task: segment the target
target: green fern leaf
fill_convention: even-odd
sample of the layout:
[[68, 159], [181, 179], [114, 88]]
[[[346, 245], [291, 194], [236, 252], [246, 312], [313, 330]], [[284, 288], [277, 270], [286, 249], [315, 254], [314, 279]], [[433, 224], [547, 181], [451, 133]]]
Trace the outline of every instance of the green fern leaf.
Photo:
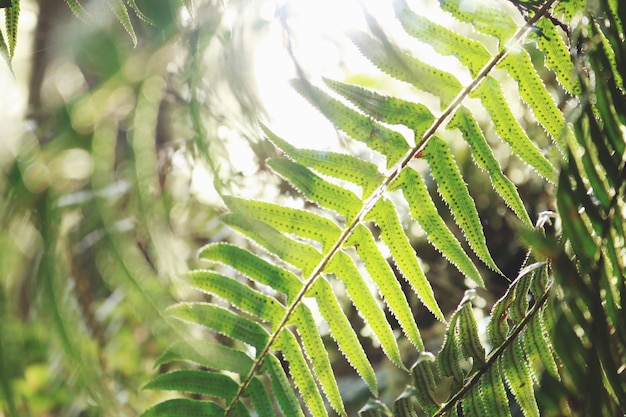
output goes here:
[[20, 0], [11, 0], [11, 6], [4, 9], [5, 11], [5, 23], [6, 33], [8, 44], [8, 49], [9, 61], [13, 58], [17, 42], [17, 37], [18, 25], [20, 10]]
[[381, 293], [392, 314], [396, 317], [409, 341], [420, 351], [425, 348], [405, 295], [398, 281], [386, 260], [382, 256], [370, 231], [364, 225], [359, 225], [346, 243], [346, 245], [354, 245], [358, 255], [363, 261], [368, 272], [380, 290]]
[[471, 248], [485, 264], [493, 270], [502, 275], [492, 258], [488, 249], [482, 227], [474, 202], [471, 197], [457, 165], [448, 146], [439, 137], [433, 137], [425, 148], [424, 155], [428, 162], [431, 169], [431, 173], [438, 185], [438, 190], [449, 206], [457, 223], [462, 230]]
[[275, 326], [280, 322], [285, 313], [285, 308], [277, 302], [274, 298], [257, 291], [242, 283], [234, 279], [210, 271], [202, 270], [196, 270], [189, 273], [189, 278], [191, 285], [205, 293], [216, 295], [232, 304], [239, 309], [249, 313]]
[[470, 388], [468, 396], [461, 402], [464, 417], [481, 417], [486, 415], [485, 407], [482, 399], [480, 393], [479, 387], [475, 385]]
[[503, 94], [502, 89], [498, 82], [492, 77], [486, 77], [471, 95], [473, 97], [477, 97], [481, 99], [483, 105], [490, 114], [498, 135], [511, 146], [512, 151], [525, 162], [532, 167], [542, 176], [551, 182], [555, 182], [557, 177], [556, 169], [552, 165], [529, 138], [512, 113]]
[[155, 25], [154, 21], [148, 17], [142, 12], [141, 11], [136, 4], [135, 0], [125, 0], [136, 15], [140, 20], [146, 23], [151, 25]]
[[390, 190], [400, 187], [409, 206], [412, 217], [420, 224], [430, 242], [462, 273], [473, 281], [479, 286], [483, 287], [484, 283], [478, 270], [461, 245], [446, 225], [439, 213], [420, 175], [411, 168], [406, 168], [391, 186]]
[[512, 287], [510, 286], [505, 294], [493, 305], [490, 315], [490, 320], [487, 326], [487, 333], [490, 341], [493, 346], [499, 346], [504, 343], [508, 334], [510, 327], [508, 321], [508, 313], [507, 311], [513, 301], [514, 292]]
[[155, 367], [162, 364], [166, 364], [171, 362], [186, 361], [211, 369], [228, 371], [236, 373], [240, 375], [246, 375], [252, 369], [253, 361], [248, 355], [241, 351], [217, 343], [198, 340], [194, 340], [193, 342], [179, 341], [170, 346], [155, 362]]
[[145, 411], [142, 415], [142, 417], [178, 417], [201, 416], [213, 416], [217, 417], [224, 416], [225, 410], [220, 406], [213, 402], [179, 398], [165, 401]]
[[134, 46], [137, 46], [137, 37], [135, 32], [126, 6], [122, 0], [106, 0], [117, 19], [131, 37]]
[[349, 321], [342, 310], [334, 293], [328, 282], [324, 279], [319, 279], [312, 289], [316, 299], [321, 314], [330, 327], [331, 335], [346, 358], [365, 382], [372, 393], [378, 397], [378, 386], [375, 373], [370, 362]]
[[478, 31], [486, 34], [495, 36], [502, 45], [511, 38], [518, 28], [516, 24], [508, 13], [488, 6], [481, 2], [473, 2], [470, 7], [462, 0], [440, 0], [439, 2], [442, 9], [449, 12], [458, 20], [472, 24]]
[[175, 317], [181, 320], [201, 325], [213, 330], [223, 335], [246, 343], [254, 347], [260, 352], [267, 343], [269, 339], [269, 335], [265, 329], [259, 324], [225, 309], [206, 303], [194, 302], [196, 303], [179, 303], [169, 308], [168, 312]]
[[378, 201], [370, 213], [375, 219], [381, 230], [381, 236], [386, 245], [390, 248], [393, 258], [403, 275], [411, 285], [422, 303], [441, 321], [445, 322], [444, 316], [439, 307], [434, 296], [432, 288], [424, 275], [418, 261], [407, 237], [403, 230], [394, 207], [390, 201], [384, 199]]
[[523, 337], [525, 352], [531, 363], [531, 369], [538, 382], [540, 375], [540, 370], [545, 368], [555, 379], [559, 380], [560, 376], [558, 370], [550, 345], [549, 339], [543, 323], [543, 314], [540, 312], [532, 317], [528, 327], [525, 329]]
[[452, 387], [452, 391], [462, 386], [464, 379], [464, 374], [460, 364], [462, 361], [458, 330], [457, 332], [458, 314], [459, 310], [457, 309], [453, 314], [449, 321], [442, 347], [437, 357], [437, 365], [440, 375], [445, 376], [452, 376], [454, 380]]
[[239, 213], [230, 213], [222, 216], [222, 221], [229, 226], [247, 236], [255, 242], [267, 249], [269, 253], [294, 266], [303, 270], [305, 274], [311, 273], [320, 260], [320, 253], [310, 245], [298, 242], [282, 234], [275, 229], [264, 223], [259, 221], [255, 221]]
[[394, 402], [392, 412], [393, 417], [418, 417], [415, 404], [414, 403], [414, 399], [417, 392], [415, 388], [409, 385], [405, 390]]
[[290, 373], [304, 400], [305, 405], [308, 407], [314, 417], [323, 416], [328, 416], [327, 412], [320, 393], [313, 377], [295, 337], [288, 329], [283, 329], [280, 334], [277, 340], [277, 344], [285, 358], [289, 364]]
[[72, 13], [78, 18], [84, 21], [86, 21], [89, 15], [79, 2], [78, 0], [65, 0], [66, 3], [69, 7]]
[[414, 365], [411, 369], [412, 380], [415, 388], [415, 398], [420, 407], [427, 413], [431, 415], [439, 409], [439, 404], [435, 397], [436, 382], [433, 370], [433, 365], [436, 359], [432, 353], [428, 352], [421, 352], [419, 357]]
[[409, 83], [418, 89], [432, 94], [440, 99], [442, 107], [448, 106], [461, 90], [463, 85], [451, 74], [436, 68], [421, 61], [397, 49], [394, 45], [376, 40], [370, 36], [362, 33], [358, 33], [351, 36], [352, 40], [364, 56], [381, 70], [395, 78]]
[[498, 65], [498, 67], [507, 69], [512, 78], [518, 83], [521, 98], [528, 104], [539, 122], [546, 130], [562, 153], [567, 148], [567, 145], [575, 143], [572, 130], [566, 123], [563, 113], [559, 110], [550, 94], [547, 90], [543, 82], [533, 67], [530, 56], [525, 50], [520, 50], [509, 53]]
[[358, 411], [359, 417], [382, 417], [388, 415], [388, 407], [384, 403], [379, 400], [375, 399], [369, 399], [367, 403]]
[[528, 292], [532, 282], [533, 274], [531, 273], [526, 273], [526, 274], [518, 276], [514, 289], [513, 302], [509, 309], [509, 314], [513, 322], [517, 323], [523, 320], [527, 313], [529, 303]]
[[322, 174], [326, 175], [353, 183], [359, 186], [363, 189], [363, 198], [369, 197], [374, 190], [382, 183], [383, 178], [375, 164], [354, 157], [349, 155], [330, 152], [296, 148], [274, 134], [264, 126], [261, 126], [265, 134], [272, 143], [284, 152], [289, 158]]
[[575, 69], [568, 47], [563, 40], [562, 36], [558, 33], [555, 25], [548, 19], [542, 19], [537, 22], [536, 26], [540, 31], [541, 35], [536, 36], [537, 43], [539, 47], [545, 54], [545, 63], [548, 68], [552, 69], [558, 81], [564, 88], [568, 92], [573, 96], [580, 96], [582, 91], [579, 79], [575, 74]]
[[224, 399], [229, 402], [235, 397], [238, 389], [238, 384], [231, 378], [225, 374], [195, 370], [178, 370], [168, 373], [159, 375], [147, 384], [143, 389], [170, 390], [174, 390], [182, 392], [207, 395], [211, 397]]
[[328, 95], [320, 89], [302, 80], [295, 80], [291, 83], [297, 91], [319, 110], [338, 128], [354, 139], [362, 142], [375, 151], [379, 152], [387, 157], [387, 169], [392, 166], [408, 151], [408, 146], [404, 138], [397, 132], [383, 126], [362, 114], [351, 109]]
[[458, 34], [453, 31], [435, 23], [424, 16], [417, 15], [408, 6], [404, 0], [396, 0], [394, 3], [396, 16], [401, 23], [405, 31], [410, 35], [428, 44], [436, 50], [440, 55], [452, 55], [459, 59], [459, 61], [469, 69], [472, 76], [476, 76], [486, 63], [491, 59], [491, 55], [481, 43]]
[[330, 220], [321, 216], [308, 211], [288, 208], [276, 204], [264, 202], [247, 200], [230, 197], [224, 197], [224, 201], [233, 212], [244, 214], [246, 216], [257, 219], [269, 225], [284, 233], [288, 233], [296, 235], [303, 238], [313, 240], [321, 243], [325, 252], [338, 238], [341, 231], [337, 225]]
[[301, 408], [298, 400], [295, 394], [279, 360], [273, 355], [269, 353], [264, 360], [262, 367], [262, 371], [269, 376], [272, 393], [279, 405], [282, 411], [285, 416], [304, 417], [304, 414]]
[[510, 417], [511, 415], [507, 396], [501, 375], [498, 372], [498, 366], [490, 366], [486, 373], [481, 377], [479, 385], [480, 393], [487, 416], [502, 417]]
[[377, 120], [388, 124], [399, 125], [403, 125], [413, 130], [416, 137], [420, 137], [432, 123], [434, 121], [434, 117], [427, 107], [421, 104], [414, 103], [397, 98], [381, 95], [358, 86], [343, 83], [336, 81], [325, 79], [325, 83], [333, 90], [347, 99], [357, 106], [363, 112]]
[[471, 302], [468, 298], [459, 311], [459, 336], [461, 351], [466, 358], [473, 358], [473, 369], [476, 370], [485, 364], [485, 351], [479, 337], [477, 325], [471, 306]]
[[199, 254], [199, 258], [231, 267], [250, 278], [260, 283], [268, 286], [286, 295], [288, 300], [293, 300], [301, 289], [302, 284], [296, 275], [288, 271], [268, 262], [249, 252], [236, 246], [224, 243], [210, 244], [202, 248]]
[[489, 145], [483, 135], [476, 121], [469, 110], [462, 106], [446, 126], [451, 129], [459, 129], [472, 150], [472, 156], [477, 165], [488, 173], [491, 181], [494, 188], [503, 199], [508, 206], [513, 210], [521, 221], [528, 227], [532, 227], [532, 223], [515, 185], [504, 175], [498, 162], [495, 158]]
[[360, 199], [352, 192], [342, 187], [328, 182], [312, 172], [308, 168], [284, 158], [272, 158], [266, 162], [275, 172], [288, 181], [309, 201], [317, 204], [322, 207], [330, 209], [345, 217], [347, 222], [352, 220], [360, 210], [362, 205]]
[[312, 363], [317, 377], [331, 406], [341, 415], [346, 415], [346, 413], [336, 381], [331, 366], [327, 351], [321, 339], [311, 310], [304, 304], [299, 304], [294, 314], [294, 318], [297, 329], [305, 349], [307, 356]]
[[383, 312], [367, 287], [353, 261], [350, 257], [343, 252], [337, 252], [328, 265], [326, 272], [334, 274], [344, 282], [347, 293], [367, 324], [372, 328], [374, 334], [379, 340], [385, 353], [394, 364], [401, 369], [405, 370], [393, 332]]
[[253, 405], [255, 410], [259, 416], [263, 416], [272, 417], [276, 416], [272, 402], [262, 381], [257, 378], [253, 378], [250, 383], [248, 391]]
[[534, 395], [532, 381], [526, 358], [523, 352], [520, 339], [516, 339], [504, 352], [503, 356], [500, 359], [500, 365], [508, 385], [519, 405], [525, 417], [539, 417], [539, 411]]

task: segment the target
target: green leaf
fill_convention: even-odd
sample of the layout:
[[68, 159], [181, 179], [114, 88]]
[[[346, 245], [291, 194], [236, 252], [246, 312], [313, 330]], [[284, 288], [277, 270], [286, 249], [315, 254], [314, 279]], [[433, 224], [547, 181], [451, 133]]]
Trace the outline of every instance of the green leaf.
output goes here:
[[553, 71], [559, 83], [573, 96], [579, 96], [582, 91], [579, 79], [576, 75], [574, 65], [572, 61], [568, 46], [566, 45], [553, 22], [545, 18], [539, 20], [535, 26], [539, 29], [541, 34], [535, 36], [538, 46], [545, 53], [545, 65]]
[[388, 407], [384, 403], [379, 400], [370, 398], [364, 406], [358, 411], [359, 417], [381, 417], [389, 412]]
[[462, 0], [438, 0], [442, 9], [449, 12], [458, 20], [472, 24], [478, 31], [487, 34], [492, 35], [499, 39], [501, 45], [504, 45], [509, 38], [511, 38], [518, 28], [516, 24], [508, 13], [503, 10], [493, 8], [488, 6], [482, 2], [473, 2], [470, 7]]
[[532, 317], [528, 327], [524, 330], [523, 338], [524, 346], [526, 354], [530, 361], [532, 370], [536, 380], [539, 381], [540, 371], [545, 368], [555, 379], [559, 380], [560, 378], [557, 365], [550, 347], [551, 343], [543, 322], [543, 314], [540, 312]]
[[208, 401], [203, 401], [188, 399], [179, 398], [175, 399], [167, 400], [145, 411], [140, 417], [178, 417], [201, 416], [211, 416], [217, 417], [224, 416], [225, 410], [216, 403]]
[[279, 360], [272, 354], [268, 354], [265, 358], [262, 367], [263, 372], [269, 375], [272, 392], [285, 416], [304, 417], [304, 413], [301, 409], [299, 402], [295, 394]]
[[297, 148], [275, 135], [264, 126], [262, 124], [261, 127], [268, 138], [272, 143], [283, 151], [289, 158], [322, 174], [350, 182], [362, 187], [364, 198], [368, 197], [372, 192], [378, 188], [383, 179], [376, 165], [370, 162], [362, 160], [350, 155], [331, 152]]
[[509, 144], [513, 153], [533, 168], [542, 176], [551, 182], [555, 182], [557, 177], [556, 169], [553, 166], [530, 139], [512, 113], [500, 85], [497, 80], [490, 76], [485, 78], [481, 84], [475, 89], [471, 96], [480, 98], [483, 105], [490, 114], [498, 135], [507, 143]]
[[319, 205], [319, 206], [333, 210], [346, 218], [346, 222], [352, 220], [360, 210], [362, 205], [360, 199], [352, 192], [344, 188], [327, 181], [310, 171], [308, 168], [284, 158], [271, 158], [265, 162], [278, 174], [288, 181], [309, 201]]
[[303, 238], [308, 239], [322, 243], [324, 252], [337, 240], [342, 230], [335, 223], [328, 219], [312, 212], [303, 210], [284, 207], [280, 205], [271, 203], [241, 199], [230, 197], [224, 197], [224, 200], [232, 211], [259, 220], [284, 233], [289, 233]]
[[450, 207], [456, 222], [461, 229], [472, 249], [485, 264], [493, 270], [502, 275], [492, 258], [488, 249], [478, 213], [457, 165], [447, 144], [437, 137], [432, 137], [425, 149], [424, 154], [430, 166], [432, 175], [437, 183], [439, 192]]
[[84, 21], [86, 21], [89, 16], [85, 9], [81, 5], [78, 0], [65, 0], [71, 11], [76, 17]]
[[421, 16], [413, 12], [404, 0], [394, 0], [395, 14], [408, 34], [431, 46], [437, 52], [442, 55], [450, 55], [454, 56], [464, 65], [469, 68], [471, 74], [474, 78], [484, 66], [492, 57], [482, 43], [463, 36], [443, 26], [437, 24], [425, 16]]
[[453, 314], [449, 321], [442, 347], [437, 357], [437, 364], [439, 372], [442, 376], [452, 376], [454, 379], [452, 390], [456, 387], [461, 387], [464, 381], [464, 374], [460, 364], [462, 361], [459, 338], [459, 334], [457, 330], [457, 326], [459, 314], [458, 308]]
[[466, 358], [473, 358], [473, 369], [476, 370], [485, 364], [485, 350], [479, 338], [477, 324], [473, 314], [470, 301], [469, 300], [464, 303], [459, 312], [459, 331], [458, 331], [461, 349]]
[[155, 367], [175, 361], [188, 361], [211, 369], [227, 371], [245, 375], [252, 369], [253, 361], [248, 355], [241, 351], [213, 342], [201, 341], [195, 340], [191, 342], [183, 341], [178, 341], [171, 346], [159, 357], [155, 363]]
[[159, 375], [149, 382], [143, 389], [166, 390], [172, 390], [189, 393], [202, 394], [217, 398], [222, 398], [230, 403], [235, 396], [238, 389], [238, 385], [235, 381], [225, 374], [196, 370], [178, 370], [171, 372]]
[[523, 352], [521, 345], [521, 341], [517, 339], [505, 350], [503, 355], [500, 359], [500, 365], [508, 385], [511, 391], [514, 395], [525, 417], [539, 417], [540, 413], [534, 395], [532, 382], [527, 360]]
[[13, 58], [17, 42], [17, 37], [18, 25], [20, 10], [20, 0], [11, 0], [11, 6], [4, 9], [5, 11], [5, 22], [6, 32], [8, 43], [8, 49], [9, 61]]
[[351, 35], [352, 40], [366, 58], [384, 72], [399, 80], [408, 82], [418, 89], [432, 94], [440, 99], [442, 107], [449, 105], [462, 89], [462, 85], [453, 75], [425, 63], [401, 51], [395, 46], [390, 43], [375, 39], [368, 35], [361, 33]]
[[497, 364], [494, 366], [490, 366], [486, 373], [480, 378], [479, 385], [480, 393], [486, 411], [485, 415], [497, 417], [509, 417], [511, 416], [508, 399], [502, 379], [502, 376], [499, 374]]
[[432, 288], [423, 273], [413, 249], [401, 225], [396, 212], [391, 202], [385, 199], [381, 199], [376, 204], [370, 213], [375, 219], [381, 230], [381, 237], [390, 250], [394, 260], [403, 275], [411, 285], [422, 303], [441, 321], [445, 322], [444, 316], [439, 307], [434, 296]]
[[275, 415], [274, 408], [270, 397], [263, 382], [257, 378], [252, 378], [252, 379], [247, 390], [250, 396], [254, 409], [260, 417], [261, 416], [274, 417]]
[[397, 132], [381, 125], [364, 115], [350, 108], [328, 95], [320, 89], [303, 80], [293, 80], [292, 84], [298, 92], [320, 111], [338, 128], [354, 139], [362, 142], [372, 149], [387, 157], [387, 168], [393, 166], [408, 150], [408, 146], [404, 138]]
[[323, 416], [328, 416], [323, 401], [313, 377], [295, 337], [288, 329], [283, 329], [280, 334], [277, 341], [284, 357], [289, 363], [289, 367], [290, 373], [304, 400], [305, 405], [309, 408], [314, 417]]
[[420, 407], [430, 415], [436, 412], [439, 408], [439, 404], [435, 397], [435, 393], [436, 383], [433, 368], [434, 368], [435, 356], [429, 352], [420, 352], [420, 355], [411, 369], [412, 380], [415, 388], [415, 397]]
[[131, 37], [134, 46], [137, 46], [137, 37], [135, 32], [126, 6], [122, 0], [106, 0], [117, 19]]
[[532, 223], [521, 198], [515, 186], [503, 173], [500, 166], [476, 121], [469, 110], [465, 107], [461, 107], [446, 126], [451, 129], [458, 129], [470, 147], [472, 152], [472, 156], [477, 165], [489, 174], [490, 179], [494, 188], [506, 203], [526, 226], [532, 227]]
[[376, 396], [378, 395], [378, 386], [376, 376], [371, 364], [349, 321], [342, 310], [334, 293], [328, 282], [324, 279], [318, 279], [312, 289], [318, 305], [321, 314], [330, 327], [331, 335], [348, 361], [366, 383], [371, 392]]
[[381, 293], [392, 314], [396, 317], [409, 341], [420, 351], [424, 349], [424, 346], [412, 312], [405, 295], [391, 268], [385, 259], [381, 254], [371, 233], [365, 226], [359, 224], [345, 245], [354, 245], [358, 255], [362, 259], [369, 274], [380, 290]]
[[313, 363], [315, 374], [319, 381], [332, 407], [341, 415], [346, 415], [346, 413], [326, 349], [319, 334], [312, 312], [305, 304], [299, 304], [293, 317], [308, 358]]
[[479, 386], [473, 385], [469, 391], [469, 393], [466, 397], [462, 402], [463, 417], [480, 417], [485, 416], [486, 409], [480, 394]]
[[253, 220], [239, 213], [230, 213], [222, 216], [222, 221], [226, 224], [237, 230], [268, 250], [268, 252], [286, 262], [298, 268], [302, 269], [305, 275], [310, 274], [318, 263], [321, 256], [317, 250], [311, 246], [294, 240], [282, 234], [270, 226], [262, 222]]
[[414, 399], [417, 393], [415, 388], [409, 385], [404, 391], [394, 402], [392, 412], [393, 417], [418, 417], [415, 404], [414, 403]]
[[571, 129], [567, 124], [563, 114], [558, 108], [543, 82], [532, 65], [530, 55], [524, 50], [512, 51], [498, 64], [498, 67], [507, 69], [510, 76], [517, 81], [521, 98], [529, 105], [538, 121], [546, 130], [562, 152], [567, 149], [567, 145], [574, 142], [573, 133]]
[[255, 290], [244, 284], [232, 278], [221, 275], [211, 271], [201, 270], [191, 271], [189, 275], [190, 284], [203, 292], [215, 295], [231, 303], [240, 310], [247, 312], [267, 322], [271, 323], [274, 328], [278, 325], [284, 316], [286, 311], [284, 307], [278, 303], [278, 301], [272, 297]]
[[199, 258], [205, 260], [219, 263], [233, 268], [239, 272], [261, 284], [266, 285], [277, 291], [281, 292], [286, 295], [288, 300], [293, 300], [299, 292], [302, 286], [302, 283], [297, 276], [290, 272], [266, 261], [248, 251], [227, 243], [214, 243], [203, 247], [200, 251]]
[[361, 110], [368, 115], [379, 121], [389, 124], [398, 125], [403, 125], [413, 130], [416, 137], [420, 137], [430, 126], [434, 120], [434, 117], [427, 107], [421, 104], [414, 103], [397, 98], [382, 95], [355, 85], [346, 84], [336, 81], [325, 79], [325, 83], [333, 90], [353, 103]]
[[402, 362], [401, 356], [392, 330], [387, 320], [383, 311], [375, 300], [351, 258], [342, 251], [336, 253], [329, 263], [326, 272], [335, 274], [344, 283], [348, 295], [365, 321], [373, 329], [373, 334], [380, 342], [385, 353], [394, 364], [401, 369], [406, 370]]
[[419, 173], [411, 168], [406, 168], [395, 181], [392, 187], [400, 187], [409, 206], [412, 217], [420, 224], [430, 242], [462, 273], [483, 288], [484, 283], [477, 268], [443, 220], [436, 207]]
[[224, 309], [211, 304], [196, 302], [194, 303], [180, 303], [168, 308], [168, 312], [175, 317], [181, 320], [201, 325], [216, 331], [221, 334], [230, 338], [242, 341], [256, 348], [258, 353], [263, 349], [269, 340], [269, 336], [266, 330], [257, 323]]
[[513, 287], [510, 286], [507, 291], [493, 306], [490, 315], [490, 320], [487, 326], [487, 333], [491, 344], [495, 347], [499, 346], [504, 343], [509, 332], [508, 313], [507, 311], [513, 301], [514, 292]]

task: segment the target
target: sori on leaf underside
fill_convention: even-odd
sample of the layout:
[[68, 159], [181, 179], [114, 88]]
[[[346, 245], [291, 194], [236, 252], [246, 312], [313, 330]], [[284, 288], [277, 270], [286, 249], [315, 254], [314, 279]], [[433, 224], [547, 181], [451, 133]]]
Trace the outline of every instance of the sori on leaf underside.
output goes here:
[[[372, 399], [359, 414], [416, 416], [419, 409], [430, 415], [510, 415], [506, 385], [526, 416], [540, 415], [532, 387], [544, 369], [558, 379], [559, 375], [548, 336], [553, 319], [548, 308], [551, 292], [547, 261], [530, 258], [491, 312], [486, 341], [480, 336], [472, 305], [475, 293], [471, 290], [447, 320], [403, 224], [417, 222], [433, 247], [476, 287], [485, 286], [481, 270], [503, 275], [491, 254], [476, 205], [455, 158], [455, 151], [447, 139], [459, 134], [472, 158], [523, 228], [533, 229], [533, 222], [513, 181], [503, 171], [485, 131], [490, 128], [514, 155], [548, 183], [556, 183], [561, 155], [575, 142], [573, 131], [537, 70], [523, 41], [530, 37], [565, 94], [575, 98], [581, 92], [564, 34], [546, 15], [573, 16], [579, 3], [550, 0], [539, 7], [524, 26], [512, 17], [515, 8], [458, 0], [439, 0], [442, 10], [480, 35], [470, 36], [440, 25], [401, 0], [392, 2], [398, 21], [407, 33], [442, 55], [455, 57], [473, 79], [465, 86], [454, 74], [423, 62], [392, 43], [370, 17], [370, 33], [352, 33], [353, 45], [386, 75], [439, 98], [441, 107], [435, 110], [420, 103], [334, 80], [325, 80], [322, 86], [298, 78], [292, 86], [346, 136], [365, 145], [378, 156], [376, 161], [345, 153], [297, 148], [261, 124], [264, 134], [282, 154], [266, 163], [310, 204], [305, 210], [229, 196], [223, 198], [229, 210], [222, 220], [261, 249], [255, 252], [227, 243], [213, 243], [201, 249], [199, 257], [211, 267], [190, 272], [189, 283], [200, 291], [229, 303], [181, 302], [168, 310], [177, 319], [210, 329], [209, 340], [179, 341], [164, 353], [157, 364], [179, 364], [180, 369], [155, 377], [145, 388], [195, 394], [162, 402], [144, 412], [143, 416], [243, 416], [304, 415], [304, 408], [313, 415], [348, 414], [318, 322], [323, 319], [338, 349], [367, 386], [373, 398], [380, 394], [376, 373], [361, 338], [342, 307], [336, 288], [341, 286], [390, 361], [408, 376], [407, 390], [390, 406]], [[426, 350], [402, 281], [434, 316], [447, 325], [445, 340], [436, 356]], [[504, 90], [504, 83], [515, 83], [522, 101], [551, 141], [552, 160], [518, 120], [517, 105]], [[381, 305], [398, 321], [403, 335], [395, 333]], [[408, 357], [399, 347], [399, 337], [414, 346]], [[411, 129], [415, 139], [411, 144], [396, 127]], [[450, 214], [462, 236], [451, 230], [444, 214]], [[445, 393], [436, 387], [443, 380], [452, 381]], [[434, 188], [445, 204], [446, 213], [436, 203]], [[478, 116], [487, 112], [490, 124]], [[424, 162], [419, 169], [413, 161], [417, 158]]]

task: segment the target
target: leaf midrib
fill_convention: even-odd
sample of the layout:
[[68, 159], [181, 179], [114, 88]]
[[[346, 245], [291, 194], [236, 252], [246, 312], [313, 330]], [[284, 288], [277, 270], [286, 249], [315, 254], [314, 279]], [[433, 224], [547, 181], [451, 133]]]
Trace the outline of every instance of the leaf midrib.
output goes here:
[[265, 347], [257, 356], [251, 369], [246, 377], [241, 383], [235, 396], [223, 415], [228, 417], [254, 377], [258, 372], [271, 348], [306, 294], [313, 286], [330, 261], [340, 249], [359, 224], [361, 224], [368, 213], [374, 205], [383, 195], [390, 185], [401, 173], [415, 156], [424, 150], [429, 141], [435, 134], [460, 106], [463, 101], [486, 77], [497, 64], [508, 55], [515, 45], [519, 43], [534, 26], [537, 21], [547, 14], [549, 9], [560, 0], [548, 0], [527, 22], [524, 26], [520, 27], [499, 53], [489, 60], [470, 84], [462, 90], [425, 132], [420, 140], [396, 165], [386, 176], [379, 187], [365, 200], [361, 209], [355, 218], [342, 232], [336, 241], [309, 275], [302, 288], [286, 311], [284, 317], [271, 335]]

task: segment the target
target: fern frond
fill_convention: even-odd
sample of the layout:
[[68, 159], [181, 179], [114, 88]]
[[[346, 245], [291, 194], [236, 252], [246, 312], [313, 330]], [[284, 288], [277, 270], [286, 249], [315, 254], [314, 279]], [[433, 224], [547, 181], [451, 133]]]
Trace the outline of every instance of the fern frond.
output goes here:
[[425, 148], [424, 155], [428, 162], [431, 170], [431, 174], [437, 183], [439, 192], [448, 204], [457, 223], [462, 230], [469, 244], [482, 261], [493, 270], [503, 275], [491, 257], [476, 208], [458, 167], [447, 144], [437, 137], [433, 137]]
[[20, 10], [20, 0], [11, 0], [11, 6], [4, 9], [5, 11], [5, 23], [6, 33], [8, 44], [8, 51], [9, 61], [13, 58], [17, 42], [17, 35], [18, 25]]
[[115, 15], [117, 19], [131, 37], [134, 46], [137, 46], [137, 37], [129, 15], [127, 7], [123, 0], [106, 0], [109, 6]]
[[[342, 132], [376, 152], [388, 172], [362, 157], [298, 148], [261, 126], [268, 139], [285, 155], [268, 160], [268, 166], [315, 206], [297, 209], [271, 203], [226, 196], [224, 200], [230, 211], [222, 220], [267, 252], [262, 256], [223, 242], [202, 248], [200, 258], [244, 277], [232, 276], [221, 270], [196, 270], [188, 277], [192, 287], [227, 301], [232, 310], [209, 303], [179, 303], [169, 310], [176, 318], [206, 327], [232, 340], [232, 347], [220, 351], [229, 361], [221, 370], [197, 352], [170, 353], [168, 360], [190, 358], [210, 364], [211, 372], [236, 368], [235, 388], [227, 381], [219, 395], [226, 405], [209, 405], [218, 416], [248, 415], [248, 405], [265, 414], [304, 415], [299, 399], [313, 416], [327, 416], [324, 398], [339, 415], [347, 415], [330, 358], [315, 320], [324, 320], [337, 347], [375, 396], [379, 395], [376, 374], [360, 338], [339, 301], [334, 287], [345, 288], [350, 303], [371, 329], [383, 352], [400, 371], [407, 372], [397, 339], [381, 305], [383, 301], [417, 351], [418, 360], [410, 373], [413, 386], [394, 402], [395, 414], [413, 416], [419, 407], [430, 415], [456, 415], [461, 408], [465, 415], [509, 415], [504, 381], [527, 416], [538, 415], [531, 374], [538, 380], [539, 360], [553, 372], [556, 366], [540, 317], [551, 290], [540, 273], [524, 270], [494, 307], [488, 330], [490, 346], [481, 341], [470, 292], [450, 318], [444, 343], [437, 358], [427, 352], [406, 295], [387, 260], [386, 250], [415, 295], [436, 318], [445, 324], [445, 317], [400, 217], [405, 202], [435, 248], [479, 287], [485, 284], [468, 251], [473, 251], [488, 267], [502, 275], [489, 250], [476, 206], [450, 146], [443, 138], [443, 128], [460, 131], [476, 164], [490, 177], [493, 187], [527, 227], [533, 224], [512, 181], [505, 176], [466, 100], [477, 96], [491, 117], [497, 134], [508, 143], [514, 154], [551, 182], [557, 179], [556, 169], [521, 127], [493, 72], [497, 65], [508, 70], [537, 119], [561, 147], [570, 143], [567, 124], [529, 60], [508, 58], [528, 28], [517, 26], [508, 14], [480, 3], [470, 10], [453, 0], [442, 0], [442, 7], [459, 20], [469, 22], [479, 31], [498, 38], [500, 51], [493, 56], [483, 41], [458, 34], [410, 11], [404, 1], [395, 2], [396, 14], [407, 32], [444, 54], [456, 56], [474, 78], [465, 88], [452, 73], [433, 67], [400, 50], [370, 24], [375, 36], [357, 32], [350, 37], [366, 58], [390, 76], [438, 97], [443, 109], [437, 119], [426, 106], [337, 81], [324, 80], [338, 98], [304, 80], [293, 81], [294, 88]], [[447, 226], [415, 165], [410, 166], [415, 157], [425, 158], [436, 187], [469, 245], [467, 252]], [[557, 72], [565, 69], [563, 43], [551, 42], [542, 46], [550, 51], [550, 64]], [[388, 415], [389, 407], [373, 399], [358, 415]], [[440, 377], [453, 380], [447, 401], [435, 394]], [[388, 125], [399, 125], [415, 132], [415, 146], [411, 147], [401, 133]], [[164, 388], [178, 385], [165, 382], [158, 379], [153, 386]], [[541, 89], [538, 98], [529, 97], [529, 88]], [[241, 367], [231, 364], [235, 357], [243, 357]], [[532, 370], [517, 363], [533, 360]], [[575, 90], [575, 83], [563, 77], [563, 83]], [[532, 24], [541, 18], [541, 10], [528, 21]], [[199, 348], [217, 352], [212, 343]], [[289, 378], [282, 366], [288, 362]]]
[[383, 176], [378, 170], [377, 166], [370, 162], [348, 155], [324, 151], [320, 151], [296, 148], [277, 136], [264, 126], [260, 125], [263, 131], [270, 141], [288, 156], [292, 160], [325, 175], [342, 180], [348, 181], [361, 187], [363, 191], [363, 198], [369, 197], [376, 189], [383, 180]]

